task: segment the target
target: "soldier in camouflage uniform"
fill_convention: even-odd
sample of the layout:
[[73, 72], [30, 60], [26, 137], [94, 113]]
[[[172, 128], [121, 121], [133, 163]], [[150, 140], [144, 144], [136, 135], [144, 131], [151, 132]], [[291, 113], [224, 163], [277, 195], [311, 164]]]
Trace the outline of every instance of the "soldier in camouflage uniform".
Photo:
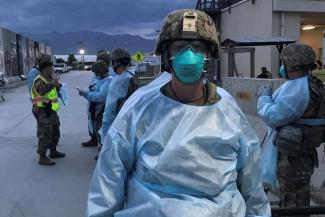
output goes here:
[[[278, 177], [280, 185], [280, 190], [282, 197], [282, 206], [310, 206], [310, 185], [311, 177], [314, 171], [314, 167], [318, 167], [318, 157], [316, 147], [319, 147], [325, 134], [324, 127], [322, 126], [317, 126], [311, 127], [310, 125], [296, 123], [292, 124], [303, 131], [303, 143], [299, 153], [293, 156], [285, 153], [286, 151], [279, 148], [278, 163]], [[308, 76], [309, 96], [308, 106], [300, 119], [318, 119], [325, 118], [325, 111], [320, 108], [325, 99], [321, 92], [324, 91], [324, 86], [320, 80], [310, 74], [311, 70], [316, 68], [315, 62], [316, 56], [314, 52], [310, 46], [302, 44], [293, 44], [284, 49], [281, 55], [286, 71], [286, 77], [289, 79], [295, 79], [302, 76]]]
[[[219, 45], [214, 21], [204, 12], [195, 10], [179, 10], [169, 14], [163, 22], [156, 44], [156, 54], [161, 55], [165, 67], [172, 74], [170, 83], [166, 80], [140, 88], [127, 100], [110, 126], [93, 176], [88, 199], [88, 217], [107, 216], [136, 217], [205, 217], [220, 216], [224, 217], [271, 216], [270, 207], [261, 182], [258, 164], [260, 163], [259, 152], [260, 145], [256, 135], [234, 100], [227, 92], [204, 79], [205, 68], [209, 57], [217, 57]], [[114, 78], [110, 87], [113, 87]]]
[[46, 61], [39, 64], [40, 74], [34, 80], [31, 92], [33, 107], [32, 111], [37, 121], [37, 126], [38, 148], [37, 152], [40, 156], [39, 160], [39, 164], [44, 165], [53, 165], [56, 163], [49, 159], [46, 155], [47, 150], [50, 149], [49, 158], [60, 158], [65, 157], [65, 154], [60, 152], [56, 150], [59, 141], [60, 135], [60, 122], [57, 113], [60, 107], [58, 99], [58, 92], [60, 88], [60, 84], [58, 78], [53, 77], [53, 65], [51, 61]]
[[104, 139], [109, 128], [124, 103], [131, 94], [135, 91], [136, 87], [133, 82], [133, 74], [129, 70], [131, 60], [131, 56], [128, 50], [121, 48], [116, 48], [112, 53], [112, 65], [114, 70], [117, 74], [112, 80], [110, 84], [105, 104], [105, 108], [103, 116], [103, 121], [102, 126], [99, 132], [101, 136], [101, 140], [104, 145]]
[[[91, 80], [88, 93], [86, 91], [78, 92], [83, 96], [89, 95], [96, 95], [96, 98], [92, 97], [87, 99], [89, 102], [87, 107], [88, 113], [88, 126], [89, 134], [91, 137], [90, 141], [80, 143], [83, 147], [87, 147], [98, 146], [98, 142], [100, 143], [96, 135], [97, 130], [96, 129], [96, 125], [94, 121], [96, 116], [103, 110], [105, 106], [105, 102], [107, 94], [110, 81], [109, 81], [107, 85], [104, 78], [108, 76], [107, 75], [106, 71], [109, 71], [109, 67], [111, 62], [111, 56], [108, 52], [104, 51], [100, 51], [97, 55], [96, 63], [92, 66], [92, 70], [95, 74]], [[95, 69], [98, 62], [101, 66], [104, 62], [106, 66], [105, 73], [104, 73], [102, 68], [100, 73]], [[111, 81], [111, 76], [109, 80]], [[101, 98], [104, 97], [104, 99]]]
[[[93, 89], [89, 88], [91, 90], [87, 91], [79, 90], [79, 94], [84, 97], [89, 101], [88, 112], [89, 110], [89, 117], [88, 115], [89, 120], [88, 125], [89, 123], [89, 131], [91, 134], [92, 138], [95, 137], [96, 145], [100, 149], [102, 144], [100, 136], [98, 132], [102, 125], [103, 114], [105, 107], [105, 102], [108, 92], [108, 91], [112, 78], [111, 76], [108, 76], [108, 72], [107, 65], [103, 60], [97, 60], [92, 66], [92, 71], [96, 74], [96, 79], [93, 85], [94, 85]], [[85, 147], [93, 146], [92, 143], [95, 143], [91, 141], [81, 144]]]
[[271, 98], [269, 93], [259, 99], [258, 107], [259, 113], [264, 121], [271, 127], [276, 129], [274, 139], [273, 139], [278, 151], [278, 159], [277, 172], [281, 196], [281, 206], [285, 207], [302, 206], [310, 206], [310, 183], [314, 168], [318, 166], [318, 158], [316, 149], [324, 141], [325, 129], [319, 121], [325, 119], [325, 103], [324, 86], [321, 81], [311, 75], [311, 71], [316, 67], [315, 63], [316, 57], [314, 52], [310, 46], [298, 43], [290, 45], [283, 50], [281, 57], [285, 70], [285, 77], [289, 80], [275, 92]]

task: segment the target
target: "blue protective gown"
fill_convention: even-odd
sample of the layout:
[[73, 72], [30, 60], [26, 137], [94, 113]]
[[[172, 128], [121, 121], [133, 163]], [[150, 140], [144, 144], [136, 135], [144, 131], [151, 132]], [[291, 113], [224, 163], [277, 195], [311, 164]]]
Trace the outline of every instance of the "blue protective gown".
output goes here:
[[91, 85], [95, 85], [95, 87], [93, 91], [88, 91], [86, 95], [85, 96], [86, 99], [91, 102], [105, 102], [108, 92], [109, 86], [113, 77], [109, 76], [103, 79], [98, 79], [97, 76], [94, 80], [93, 78], [94, 83]]
[[301, 117], [307, 108], [309, 100], [309, 92], [308, 77], [304, 75], [304, 77], [292, 80], [287, 81], [274, 92], [272, 96], [261, 96], [258, 101], [257, 110], [258, 114], [262, 119], [269, 127], [274, 128], [288, 124], [296, 119]]
[[113, 122], [117, 114], [116, 108], [119, 99], [126, 97], [128, 91], [129, 81], [132, 77], [132, 75], [128, 72], [126, 71], [119, 75], [116, 75], [112, 80], [109, 86], [107, 97], [106, 96], [105, 108], [103, 116], [102, 126], [100, 130], [99, 129], [99, 133], [101, 137], [101, 141], [105, 141], [105, 137], [109, 128]]
[[[90, 102], [97, 102], [96, 110], [96, 114], [100, 113], [104, 108], [105, 104], [105, 100], [106, 98], [109, 85], [112, 78], [110, 77], [106, 77], [105, 79], [101, 79], [97, 76], [93, 76], [89, 86], [90, 88], [85, 97], [89, 102], [87, 107], [88, 117], [88, 127], [90, 134], [94, 134], [94, 124], [92, 119], [91, 118], [91, 114], [89, 110], [90, 106]], [[99, 100], [104, 99], [101, 101]]]
[[29, 72], [28, 77], [28, 85], [27, 83], [28, 90], [30, 97], [30, 101], [31, 99], [31, 92], [34, 80], [40, 73], [39, 69], [37, 67], [33, 67]]
[[[269, 126], [268, 133], [268, 139], [265, 147], [263, 150], [263, 159], [272, 159], [275, 158], [269, 155], [272, 154], [278, 155], [276, 150], [269, 146], [274, 146], [273, 141], [274, 136], [275, 132], [275, 128], [288, 124], [297, 119], [301, 117], [307, 108], [309, 100], [309, 92], [308, 77], [306, 76], [304, 77], [287, 81], [274, 92], [272, 96], [261, 96], [258, 101], [257, 110], [258, 114], [265, 123]], [[275, 190], [276, 184], [276, 170], [275, 172], [277, 162], [263, 161], [263, 178], [263, 183], [269, 183]], [[267, 153], [269, 151], [273, 150], [273, 153]]]
[[114, 77], [118, 74], [114, 71], [114, 70], [112, 66], [109, 66], [108, 69], [109, 76]]
[[214, 217], [218, 216], [227, 217], [244, 217], [271, 216], [269, 202], [263, 190], [261, 181], [260, 156], [260, 146], [257, 136], [232, 97], [223, 89], [217, 87], [217, 92], [222, 98], [217, 104], [206, 106], [193, 106], [180, 103], [169, 98], [161, 93], [159, 87], [165, 82], [160, 82], [140, 88], [130, 97], [121, 110], [110, 128], [106, 138], [106, 144], [101, 151], [97, 165], [93, 175], [88, 198], [88, 217], [135, 217]]

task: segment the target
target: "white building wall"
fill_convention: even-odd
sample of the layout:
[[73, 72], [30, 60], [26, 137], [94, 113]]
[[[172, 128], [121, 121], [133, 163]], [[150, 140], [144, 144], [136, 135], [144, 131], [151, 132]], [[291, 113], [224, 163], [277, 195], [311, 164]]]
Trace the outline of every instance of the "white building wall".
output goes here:
[[[230, 11], [226, 9], [221, 13], [221, 41], [232, 37], [253, 36], [269, 37], [273, 36], [277, 37], [282, 36], [299, 41], [300, 38], [301, 12], [293, 11], [300, 9], [295, 7], [296, 0], [256, 0], [254, 5], [251, 1], [245, 1], [245, 0], [233, 6]], [[255, 47], [255, 76], [260, 73], [260, 68], [263, 66], [267, 67], [272, 73], [274, 77], [278, 77], [279, 63], [279, 50], [274, 46], [262, 46], [260, 47]], [[243, 54], [236, 54], [236, 63], [238, 72], [244, 75], [244, 77], [249, 77], [250, 71], [249, 53], [245, 53]], [[222, 52], [221, 57], [221, 77], [227, 76], [228, 70], [228, 55]], [[286, 2], [283, 8], [291, 11], [281, 11], [282, 8], [278, 5], [283, 1]], [[324, 1], [312, 1], [313, 5], [310, 7], [315, 7], [316, 2], [323, 4]], [[306, 0], [300, 0], [298, 6], [302, 3], [310, 2]], [[305, 9], [311, 10], [306, 4]], [[293, 9], [290, 9], [290, 4]]]
[[3, 41], [3, 32], [1, 27], [0, 30], [0, 72], [5, 72], [5, 68], [4, 57], [4, 51], [3, 46], [4, 48]]
[[[272, 36], [279, 37], [285, 37], [298, 41], [300, 40], [300, 14], [298, 13], [275, 12], [274, 13], [273, 11], [272, 22]], [[278, 50], [274, 45], [271, 49], [271, 71], [274, 76], [278, 76], [279, 66], [280, 61], [279, 58], [280, 55]]]
[[[252, 36], [263, 36], [268, 37], [272, 36], [272, 1], [268, 0], [256, 0], [255, 4], [252, 4], [252, 1], [243, 1], [243, 2], [233, 6], [231, 9], [231, 13], [227, 10], [223, 11], [221, 15], [221, 41], [231, 37]], [[256, 75], [260, 73], [260, 68], [264, 66], [270, 69], [271, 65], [271, 46], [265, 47], [256, 47], [255, 58], [255, 73]], [[243, 54], [236, 54], [236, 61], [238, 72], [243, 74], [245, 77], [249, 77], [250, 71], [249, 53], [245, 53]], [[227, 76], [228, 70], [228, 54], [221, 54], [221, 71], [222, 77]]]
[[273, 0], [273, 10], [276, 11], [296, 12], [324, 12], [325, 5], [325, 1], [323, 0]]

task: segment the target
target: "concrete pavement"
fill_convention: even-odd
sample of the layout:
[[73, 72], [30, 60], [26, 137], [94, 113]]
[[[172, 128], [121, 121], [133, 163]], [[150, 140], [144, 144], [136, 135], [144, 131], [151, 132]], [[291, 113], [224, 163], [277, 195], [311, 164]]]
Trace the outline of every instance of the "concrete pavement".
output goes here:
[[61, 124], [61, 137], [58, 150], [67, 153], [66, 158], [57, 160], [55, 167], [47, 167], [38, 165], [38, 156], [36, 153], [36, 146], [37, 142], [36, 133], [36, 121], [32, 114], [26, 86], [27, 85], [4, 91], [4, 95], [6, 99], [5, 103], [0, 103], [0, 217], [79, 217], [85, 215], [87, 195], [92, 172], [96, 162], [93, 158], [97, 152], [96, 148], [81, 148], [80, 143], [88, 138], [86, 110], [86, 101], [76, 93], [75, 87], [87, 88], [92, 73], [88, 71], [72, 71], [61, 75], [61, 81], [67, 84], [69, 95], [69, 106], [62, 106], [59, 113]]

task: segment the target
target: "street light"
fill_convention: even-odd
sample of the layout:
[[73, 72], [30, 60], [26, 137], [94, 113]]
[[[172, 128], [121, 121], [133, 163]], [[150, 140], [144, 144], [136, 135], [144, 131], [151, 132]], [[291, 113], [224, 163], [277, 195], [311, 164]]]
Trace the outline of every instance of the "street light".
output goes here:
[[85, 50], [84, 49], [80, 49], [79, 54], [80, 52], [81, 57], [81, 61], [84, 62], [84, 58]]

